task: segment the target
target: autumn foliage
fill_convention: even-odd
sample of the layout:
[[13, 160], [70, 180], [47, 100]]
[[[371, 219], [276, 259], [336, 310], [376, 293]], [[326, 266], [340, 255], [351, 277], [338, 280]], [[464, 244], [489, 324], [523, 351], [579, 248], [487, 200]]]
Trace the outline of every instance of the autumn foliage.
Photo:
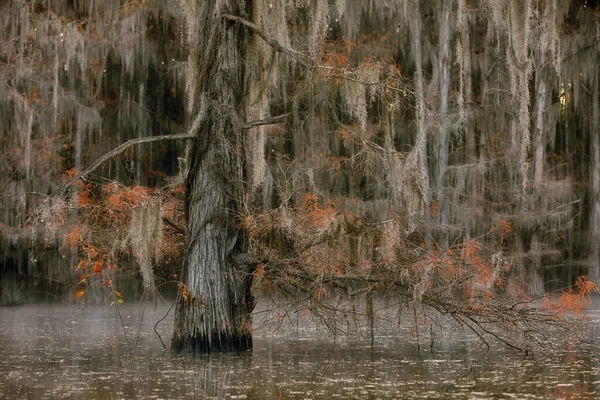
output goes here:
[[[407, 233], [404, 219], [392, 209], [386, 211], [389, 218], [383, 221], [371, 220], [353, 203], [343, 199], [326, 198], [315, 192], [305, 192], [277, 208], [267, 211], [257, 209], [239, 217], [239, 226], [247, 239], [247, 254], [254, 266], [252, 288], [254, 292], [288, 294], [295, 303], [299, 295], [306, 296], [305, 310], [325, 318], [333, 318], [330, 313], [335, 311], [330, 300], [341, 295], [357, 298], [375, 293], [385, 296], [398, 296], [424, 310], [432, 309], [457, 321], [477, 333], [485, 342], [490, 336], [519, 349], [527, 347], [525, 341], [539, 343], [543, 326], [550, 321], [566, 321], [569, 315], [579, 315], [589, 304], [589, 295], [599, 289], [585, 277], [578, 278], [574, 286], [557, 294], [551, 294], [539, 299], [529, 298], [516, 262], [504, 253], [503, 245], [513, 233], [512, 224], [500, 219], [495, 228], [479, 238], [462, 238], [446, 248], [426, 243], [422, 232]], [[124, 265], [135, 263], [132, 235], [132, 215], [151, 202], [160, 202], [161, 223], [164, 227], [160, 247], [163, 257], [153, 261], [153, 275], [177, 280], [178, 269], [161, 270], [161, 262], [179, 266], [185, 237], [185, 221], [182, 212], [183, 189], [178, 186], [161, 189], [142, 187], [126, 187], [113, 182], [102, 184], [87, 181], [78, 183], [75, 198], [76, 222], [61, 222], [55, 229], [62, 232], [61, 245], [78, 252], [80, 260], [76, 267], [82, 276], [73, 296], [82, 302], [90, 285], [100, 285], [106, 288], [111, 303], [123, 303], [123, 296], [115, 286], [115, 272]], [[179, 292], [183, 299], [189, 297], [187, 286], [179, 283]], [[526, 323], [534, 329], [520, 330]]]
[[[156, 279], [168, 279], [177, 273], [171, 266], [177, 266], [182, 254], [184, 226], [182, 210], [182, 198], [183, 190], [177, 186], [160, 189], [137, 186], [130, 187], [121, 185], [115, 182], [99, 183], [92, 180], [77, 180], [74, 185], [73, 195], [70, 201], [58, 201], [42, 204], [30, 217], [32, 223], [43, 223], [45, 228], [45, 244], [52, 245], [57, 239], [65, 255], [69, 252], [76, 252], [80, 261], [73, 267], [80, 275], [78, 286], [73, 295], [76, 299], [84, 301], [86, 291], [93, 285], [99, 285], [107, 289], [107, 297], [118, 303], [123, 302], [123, 295], [115, 287], [119, 273], [126, 269], [141, 267], [136, 259], [137, 246], [147, 238], [141, 237], [137, 225], [145, 222], [133, 219], [137, 211], [147, 209], [150, 203], [160, 205], [158, 218], [164, 219], [165, 228], [160, 230], [162, 237], [158, 242], [156, 253], [161, 256], [154, 259], [151, 273], [156, 275]], [[78, 172], [71, 170], [64, 174], [64, 181], [71, 179]]]
[[596, 284], [588, 280], [587, 276], [581, 276], [577, 278], [575, 285], [553, 296], [546, 296], [544, 300], [543, 307], [548, 310], [554, 313], [561, 318], [569, 314], [581, 315], [582, 311], [589, 307], [591, 304], [590, 294], [598, 292], [598, 288]]
[[246, 217], [246, 226], [250, 239], [250, 248], [260, 262], [254, 273], [254, 291], [290, 293], [293, 298], [304, 294], [310, 300], [305, 307], [323, 318], [335, 318], [335, 299], [341, 295], [357, 298], [376, 292], [384, 296], [399, 296], [416, 305], [422, 310], [433, 309], [467, 327], [480, 336], [486, 344], [489, 337], [521, 350], [527, 348], [531, 343], [543, 344], [544, 325], [567, 321], [566, 316], [579, 314], [589, 303], [589, 294], [598, 290], [586, 277], [580, 277], [574, 287], [559, 294], [552, 293], [540, 298], [529, 297], [516, 261], [503, 253], [502, 244], [513, 231], [508, 221], [500, 220], [495, 228], [480, 238], [465, 238], [446, 248], [428, 246], [420, 234], [406, 234], [396, 228], [402, 225], [401, 217], [378, 223], [356, 215], [331, 200], [325, 202], [315, 194], [306, 193], [299, 205]]

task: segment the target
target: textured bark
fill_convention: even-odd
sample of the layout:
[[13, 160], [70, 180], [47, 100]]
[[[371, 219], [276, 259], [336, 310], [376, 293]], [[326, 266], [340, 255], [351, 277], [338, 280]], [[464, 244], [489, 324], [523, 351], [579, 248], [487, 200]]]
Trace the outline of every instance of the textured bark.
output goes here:
[[449, 131], [450, 125], [448, 117], [448, 102], [450, 83], [450, 64], [451, 60], [450, 47], [451, 36], [450, 19], [450, 13], [452, 6], [452, 0], [443, 0], [438, 18], [439, 55], [440, 103], [439, 111], [441, 119], [441, 127], [437, 141], [437, 160], [438, 164], [436, 182], [439, 207], [441, 230], [438, 242], [442, 247], [446, 247], [448, 243], [447, 227], [448, 221], [448, 211], [447, 196], [445, 188], [444, 179], [448, 165], [449, 139]]
[[[429, 168], [427, 158], [427, 135], [426, 116], [427, 108], [424, 95], [423, 87], [422, 54], [422, 48], [421, 33], [422, 25], [419, 0], [413, 0], [413, 7], [412, 11], [413, 17], [412, 23], [414, 59], [415, 65], [415, 89], [417, 100], [417, 136], [415, 145], [417, 158], [417, 163], [421, 173], [421, 179], [426, 182], [427, 192], [424, 196], [424, 203], [423, 207], [426, 214], [429, 209], [430, 195], [428, 192], [430, 178], [429, 173]], [[429, 228], [426, 237], [427, 244], [431, 244], [431, 234]]]
[[251, 313], [253, 306], [249, 275], [236, 268], [235, 257], [242, 252], [242, 234], [237, 221], [243, 176], [243, 118], [241, 114], [244, 89], [244, 50], [248, 33], [245, 27], [229, 22], [222, 17], [223, 13], [246, 16], [246, 0], [218, 0], [209, 2], [192, 0], [183, 4], [190, 32], [190, 61], [188, 74], [192, 125], [191, 129], [196, 135], [192, 151], [187, 182], [186, 203], [188, 239], [182, 277], [184, 284], [176, 306], [175, 325], [172, 347], [173, 352], [200, 352], [245, 350], [252, 347], [251, 330]]
[[462, 48], [462, 61], [463, 96], [466, 112], [466, 119], [464, 127], [465, 135], [465, 143], [467, 152], [467, 160], [470, 161], [468, 157], [475, 157], [476, 153], [476, 143], [475, 130], [473, 124], [473, 119], [470, 114], [471, 106], [473, 102], [473, 90], [471, 58], [470, 29], [468, 17], [465, 15], [466, 11], [466, 4], [465, 0], [459, 0], [459, 3], [462, 3], [463, 15], [461, 15], [462, 20], [458, 21], [460, 30], [460, 41]]
[[[547, 107], [548, 109], [551, 91], [549, 82], [547, 82], [550, 76], [546, 68], [547, 62], [545, 52], [540, 51], [536, 60], [535, 79], [536, 88], [535, 97], [536, 104], [533, 145], [534, 161], [534, 177], [533, 181], [535, 189], [543, 192], [544, 178], [545, 174], [544, 169], [546, 158], [546, 154], [545, 149], [547, 140], [546, 139], [548, 128]], [[544, 283], [541, 270], [542, 266], [543, 244], [539, 234], [536, 231], [531, 238], [531, 262], [528, 266], [528, 274], [529, 294], [533, 296], [541, 295], [545, 292]]]
[[545, 292], [545, 287], [541, 269], [542, 267], [543, 244], [540, 239], [540, 234], [536, 232], [531, 236], [531, 245], [529, 255], [530, 261], [526, 264], [528, 276], [527, 275], [528, 293], [531, 296], [542, 296]]
[[589, 274], [591, 280], [597, 283], [600, 281], [600, 104], [599, 73], [600, 71], [597, 67], [593, 79], [593, 89], [591, 134], [592, 168], [591, 176], [592, 190], [592, 208], [590, 225], [591, 235], [591, 262]]
[[421, 41], [421, 20], [419, 0], [414, 0], [413, 9], [413, 41], [415, 64], [415, 89], [418, 103], [417, 106], [418, 125], [417, 144], [421, 162], [423, 162], [422, 168], [424, 169], [424, 173], [429, 176], [427, 168], [427, 147], [425, 119], [426, 113], [426, 106], [423, 89], [423, 83]]

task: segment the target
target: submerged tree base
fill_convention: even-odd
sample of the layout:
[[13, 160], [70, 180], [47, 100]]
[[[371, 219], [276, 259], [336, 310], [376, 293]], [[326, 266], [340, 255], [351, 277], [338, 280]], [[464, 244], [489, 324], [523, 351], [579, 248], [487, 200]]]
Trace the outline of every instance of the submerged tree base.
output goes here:
[[200, 353], [223, 352], [238, 352], [252, 349], [252, 338], [251, 334], [244, 334], [231, 336], [227, 335], [213, 334], [211, 338], [199, 334], [189, 337], [177, 337], [173, 339], [171, 350], [174, 354], [187, 353]]
[[[173, 336], [171, 347], [172, 353], [200, 353], [223, 352], [236, 352], [250, 350], [252, 346], [251, 321], [251, 309], [232, 305], [230, 309], [230, 315], [225, 319], [217, 317], [209, 311], [210, 307], [196, 300], [181, 298], [177, 304], [175, 324], [175, 332]], [[215, 317], [222, 321], [216, 323]], [[226, 319], [233, 322], [224, 322]]]

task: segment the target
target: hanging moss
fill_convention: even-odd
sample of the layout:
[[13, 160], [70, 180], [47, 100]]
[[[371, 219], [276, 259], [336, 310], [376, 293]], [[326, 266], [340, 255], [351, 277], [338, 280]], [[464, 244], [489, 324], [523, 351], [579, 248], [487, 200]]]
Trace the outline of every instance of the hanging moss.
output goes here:
[[[260, 0], [245, 15], [282, 46], [299, 51], [320, 68], [306, 69], [297, 61], [278, 53], [255, 34], [247, 37], [244, 79], [243, 123], [290, 112], [286, 123], [243, 131], [244, 138], [233, 151], [244, 155], [245, 200], [254, 207], [291, 207], [302, 202], [306, 191], [317, 193], [321, 202], [334, 199], [359, 213], [376, 209], [374, 220], [401, 215], [400, 232], [425, 229], [426, 235], [449, 241], [485, 234], [502, 219], [512, 224], [517, 238], [507, 242], [507, 257], [524, 266], [535, 255], [534, 275], [553, 265], [594, 267], [594, 220], [589, 215], [595, 204], [593, 141], [598, 129], [594, 119], [594, 83], [598, 75], [598, 9], [595, 2], [518, 0], [453, 1], [449, 23], [451, 58], [447, 97], [443, 86], [442, 47], [440, 28], [441, 2], [430, 0], [396, 2], [318, 1], [275, 2]], [[41, 196], [54, 191], [68, 168], [80, 168], [127, 139], [183, 131], [185, 115], [197, 111], [189, 125], [193, 131], [203, 124], [208, 111], [200, 91], [203, 69], [215, 54], [200, 54], [188, 39], [207, 34], [203, 21], [190, 18], [183, 22], [180, 6], [171, 1], [137, 2], [105, 0], [90, 2], [45, 2], [23, 7], [21, 2], [7, 1], [0, 6], [0, 31], [9, 39], [0, 50], [0, 87], [1, 165], [0, 187], [5, 194], [0, 211], [2, 237], [13, 237], [16, 231], [27, 232], [26, 216]], [[162, 184], [159, 171], [182, 172], [180, 179], [187, 178], [191, 160], [177, 144], [127, 152], [98, 172], [101, 176], [131, 184]], [[201, 2], [185, 2], [183, 14], [196, 15]], [[368, 260], [366, 244], [354, 244], [353, 251]], [[199, 62], [185, 65], [186, 50]], [[446, 221], [436, 215], [442, 198]], [[449, 132], [447, 142], [436, 139], [442, 130]], [[48, 230], [49, 238], [62, 234]], [[62, 210], [73, 211], [67, 201]]]

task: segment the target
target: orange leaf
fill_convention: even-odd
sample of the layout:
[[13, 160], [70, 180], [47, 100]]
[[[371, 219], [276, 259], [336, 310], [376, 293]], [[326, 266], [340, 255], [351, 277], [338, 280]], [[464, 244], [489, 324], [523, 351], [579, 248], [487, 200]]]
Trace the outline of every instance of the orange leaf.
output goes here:
[[89, 258], [95, 258], [97, 254], [97, 252], [95, 248], [93, 246], [89, 245], [84, 248], [84, 251], [88, 254]]
[[79, 284], [84, 283], [86, 283], [89, 277], [90, 279], [91, 275], [92, 274], [86, 274], [82, 276], [80, 281]]
[[107, 206], [111, 209], [121, 209], [123, 205], [121, 194], [117, 193], [109, 196], [107, 202]]
[[113, 292], [120, 298], [122, 298], [122, 294], [118, 291]]
[[78, 194], [78, 205], [83, 206], [94, 203], [93, 202], [93, 200], [88, 190], [81, 190]]
[[579, 291], [580, 296], [584, 296], [589, 294], [590, 293], [599, 291], [597, 286], [594, 282], [590, 281], [589, 281], [587, 276], [579, 276], [576, 281], [576, 285]]
[[513, 232], [513, 230], [510, 223], [502, 219], [498, 222], [499, 227], [502, 229], [504, 235], [507, 235]]
[[65, 243], [66, 241], [67, 246], [73, 248], [77, 246], [80, 242], [82, 239], [84, 233], [84, 229], [80, 227], [76, 227], [69, 233], [64, 235]]
[[67, 182], [68, 181], [77, 175], [79, 172], [77, 169], [73, 168], [66, 171], [65, 172], [61, 178], [63, 182]]
[[81, 289], [82, 290], [78, 290], [74, 295], [77, 299], [81, 299], [85, 293], [85, 290]]
[[94, 267], [94, 272], [100, 274], [102, 270], [102, 261], [99, 260], [95, 262]]

